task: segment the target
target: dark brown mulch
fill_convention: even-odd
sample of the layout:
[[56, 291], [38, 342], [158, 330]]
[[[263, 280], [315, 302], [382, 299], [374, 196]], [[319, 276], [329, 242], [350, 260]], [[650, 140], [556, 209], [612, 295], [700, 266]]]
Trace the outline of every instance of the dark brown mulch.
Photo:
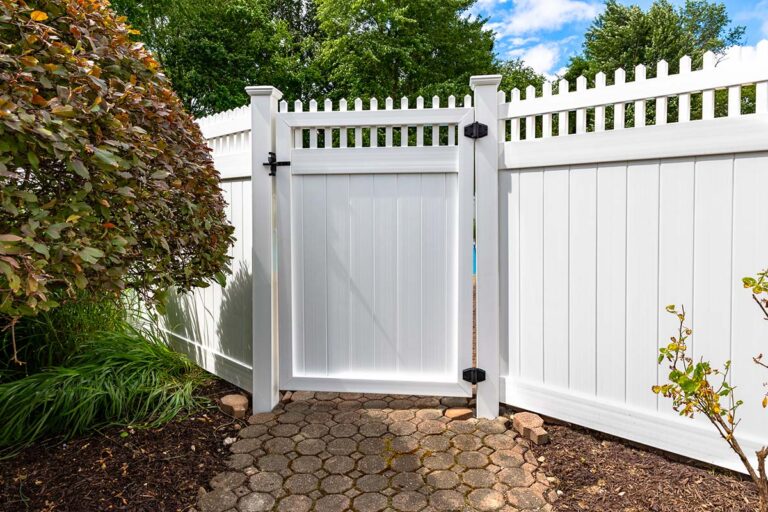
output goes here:
[[[31, 446], [12, 459], [0, 461], [0, 511], [61, 511], [84, 512], [110, 510], [133, 511], [185, 511], [194, 505], [199, 487], [207, 484], [208, 479], [224, 469], [225, 451], [223, 438], [235, 435], [237, 421], [212, 407], [187, 417], [174, 420], [161, 428], [148, 430], [136, 429], [125, 438], [120, 435], [129, 429], [114, 428], [86, 437], [72, 440], [64, 444]], [[218, 380], [201, 391], [206, 396], [219, 397], [229, 392], [238, 392], [237, 388]]]
[[659, 451], [633, 446], [614, 438], [576, 427], [561, 425], [547, 425], [551, 440], [549, 445], [533, 447], [537, 457], [544, 457], [543, 467], [548, 475], [557, 478], [556, 487], [562, 494], [554, 506], [557, 511], [664, 512], [753, 512], [757, 510], [758, 496], [754, 484], [741, 475], [716, 469], [688, 461], [676, 460], [674, 456]]

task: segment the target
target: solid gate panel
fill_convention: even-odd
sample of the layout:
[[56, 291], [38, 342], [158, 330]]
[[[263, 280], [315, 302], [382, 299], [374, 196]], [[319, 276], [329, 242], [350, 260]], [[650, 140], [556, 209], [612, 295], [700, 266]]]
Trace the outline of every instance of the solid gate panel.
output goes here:
[[[471, 339], [468, 334], [460, 345], [459, 332], [471, 334], [471, 290], [466, 286], [471, 276], [471, 153], [466, 139], [460, 139], [458, 146], [334, 148], [330, 146], [301, 148], [305, 141], [297, 135], [324, 113], [312, 112], [278, 115], [278, 148], [297, 145], [283, 154], [296, 156], [296, 162], [279, 169], [277, 184], [279, 234], [290, 230], [290, 255], [281, 254], [278, 275], [280, 308], [290, 303], [291, 330], [280, 329], [280, 382], [283, 389], [295, 389], [469, 396], [472, 387], [461, 379], [461, 370], [471, 365]], [[438, 117], [453, 119], [461, 132], [473, 113], [468, 109], [452, 109]], [[324, 126], [315, 127], [323, 133], [333, 130]], [[376, 119], [378, 115], [368, 111], [365, 118]], [[467, 246], [461, 250], [457, 240], [462, 239]], [[384, 122], [395, 121], [387, 112]], [[459, 295], [460, 285], [468, 296]], [[363, 125], [361, 130], [377, 130]]]

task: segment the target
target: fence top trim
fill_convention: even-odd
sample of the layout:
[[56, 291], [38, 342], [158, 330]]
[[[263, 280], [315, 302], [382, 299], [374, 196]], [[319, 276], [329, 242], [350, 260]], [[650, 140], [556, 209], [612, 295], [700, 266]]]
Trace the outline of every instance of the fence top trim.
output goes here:
[[576, 91], [570, 91], [568, 80], [558, 80], [558, 94], [553, 94], [553, 82], [545, 82], [539, 97], [533, 85], [526, 87], [524, 100], [519, 89], [513, 89], [508, 103], [503, 90], [499, 94], [500, 105], [499, 114], [500, 119], [511, 119], [614, 104], [719, 89], [768, 81], [768, 40], [762, 40], [752, 52], [736, 46], [720, 63], [713, 52], [705, 52], [702, 70], [691, 71], [691, 57], [685, 56], [680, 59], [679, 74], [668, 75], [669, 65], [665, 60], [657, 62], [657, 77], [646, 79], [647, 67], [641, 64], [635, 67], [635, 81], [626, 82], [626, 71], [621, 68], [614, 71], [614, 84], [606, 86], [607, 76], [601, 72], [596, 75], [594, 87], [588, 88], [588, 80], [583, 75], [576, 80]]

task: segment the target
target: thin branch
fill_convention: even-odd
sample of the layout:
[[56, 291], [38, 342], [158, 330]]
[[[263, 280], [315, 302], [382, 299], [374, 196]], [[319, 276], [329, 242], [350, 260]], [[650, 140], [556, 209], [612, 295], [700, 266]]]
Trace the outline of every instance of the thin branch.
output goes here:
[[768, 320], [768, 311], [761, 301], [760, 300], [755, 294], [751, 294], [754, 300], [758, 305], [764, 315], [766, 320]]

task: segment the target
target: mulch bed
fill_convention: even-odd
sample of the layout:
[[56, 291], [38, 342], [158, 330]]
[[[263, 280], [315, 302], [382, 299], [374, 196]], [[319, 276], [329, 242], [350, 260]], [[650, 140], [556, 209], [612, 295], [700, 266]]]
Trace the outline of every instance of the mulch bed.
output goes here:
[[633, 446], [615, 438], [576, 427], [561, 425], [546, 425], [551, 439], [551, 444], [532, 448], [537, 457], [543, 457], [543, 467], [547, 475], [556, 478], [555, 487], [562, 492], [554, 508], [559, 511], [662, 512], [694, 511], [699, 512], [753, 512], [757, 510], [758, 497], [755, 486], [744, 476], [688, 461], [675, 460], [675, 456], [651, 449]]
[[[63, 443], [33, 445], [10, 460], [0, 460], [0, 511], [64, 511], [83, 512], [113, 510], [132, 511], [185, 511], [195, 504], [199, 487], [207, 485], [208, 479], [224, 469], [225, 450], [223, 438], [236, 435], [236, 424], [243, 424], [212, 407], [185, 418], [180, 418], [160, 428], [147, 430], [135, 429], [125, 436], [126, 428], [112, 428], [97, 434]], [[238, 389], [217, 379], [201, 392], [215, 398]]]

